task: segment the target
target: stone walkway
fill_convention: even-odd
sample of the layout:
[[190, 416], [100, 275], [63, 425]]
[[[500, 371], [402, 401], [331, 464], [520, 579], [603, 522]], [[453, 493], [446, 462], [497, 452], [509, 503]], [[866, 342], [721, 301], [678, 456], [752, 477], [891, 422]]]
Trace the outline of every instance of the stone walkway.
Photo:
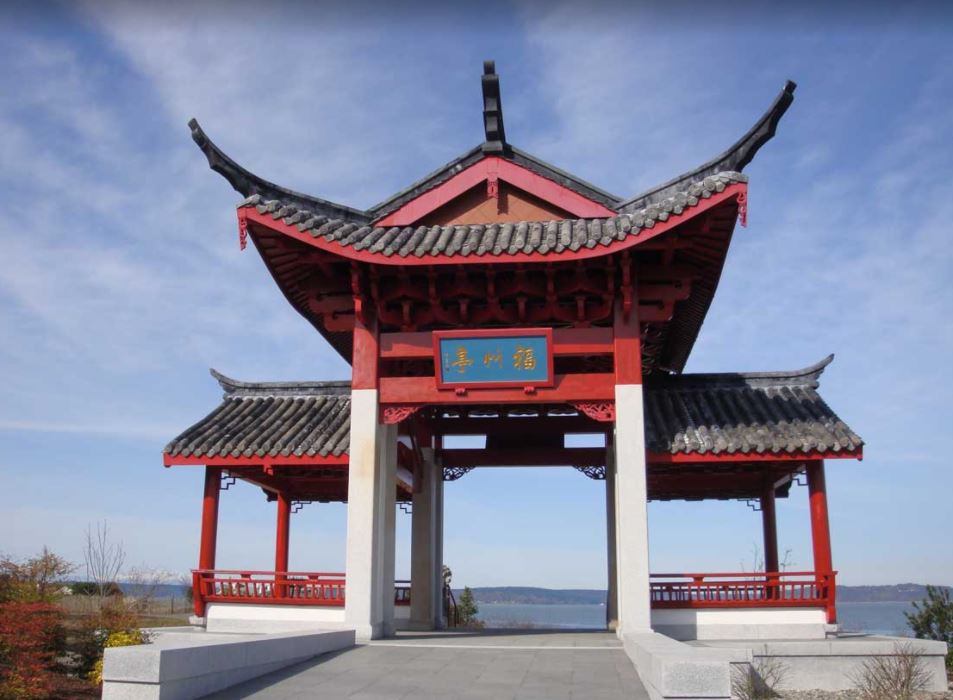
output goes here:
[[218, 700], [285, 700], [314, 698], [324, 700], [376, 700], [405, 698], [417, 700], [567, 700], [584, 698], [588, 700], [648, 700], [632, 664], [613, 634], [601, 632], [553, 632], [508, 630], [473, 633], [406, 633], [314, 659], [209, 696]]

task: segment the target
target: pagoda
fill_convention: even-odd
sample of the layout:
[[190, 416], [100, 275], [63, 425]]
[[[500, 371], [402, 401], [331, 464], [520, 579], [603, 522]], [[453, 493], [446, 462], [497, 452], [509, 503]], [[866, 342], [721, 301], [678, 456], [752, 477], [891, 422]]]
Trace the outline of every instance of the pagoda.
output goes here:
[[[240, 246], [251, 242], [286, 300], [351, 366], [351, 381], [244, 382], [211, 371], [223, 390], [222, 403], [164, 448], [165, 466], [205, 467], [200, 549], [193, 577], [195, 613], [210, 630], [293, 630], [317, 626], [348, 628], [364, 639], [390, 635], [396, 628], [439, 629], [455, 621], [443, 574], [443, 486], [477, 468], [495, 466], [569, 466], [605, 484], [608, 579], [607, 625], [620, 633], [654, 630], [679, 639], [751, 638], [760, 625], [789, 638], [822, 638], [837, 620], [824, 462], [862, 458], [863, 442], [818, 395], [819, 378], [833, 357], [796, 371], [710, 374], [682, 373], [714, 296], [737, 222], [746, 223], [748, 177], [742, 171], [773, 136], [795, 93], [789, 81], [760, 119], [735, 144], [709, 162], [633, 197], [617, 197], [516, 147], [506, 137], [498, 74], [486, 61], [482, 78], [484, 142], [372, 208], [360, 209], [286, 189], [249, 172], [220, 150], [193, 119], [192, 136], [214, 169], [242, 196], [236, 212]], [[648, 501], [726, 499], [746, 502], [762, 514], [764, 572], [649, 572]], [[260, 487], [276, 510], [274, 570], [218, 570], [216, 540], [220, 493], [237, 479]], [[300, 572], [288, 558], [292, 513], [309, 503], [347, 502], [346, 566], [344, 572]], [[806, 484], [814, 555], [810, 571], [786, 572], [779, 561], [775, 502], [792, 495], [796, 484]], [[411, 579], [394, 581], [395, 515], [398, 504], [412, 505]], [[445, 437], [484, 436], [484, 448], [452, 448]], [[596, 447], [569, 447], [566, 435], [602, 435]]]

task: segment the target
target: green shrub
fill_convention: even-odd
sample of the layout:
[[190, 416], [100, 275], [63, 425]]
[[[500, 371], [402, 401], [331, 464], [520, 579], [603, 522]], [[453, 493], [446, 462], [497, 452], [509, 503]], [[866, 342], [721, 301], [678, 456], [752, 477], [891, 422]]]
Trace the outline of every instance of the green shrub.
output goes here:
[[948, 644], [948, 652], [946, 658], [946, 667], [949, 672], [953, 674], [953, 602], [949, 588], [927, 586], [927, 598], [920, 602], [913, 602], [914, 612], [905, 614], [909, 625], [917, 638], [943, 641]]

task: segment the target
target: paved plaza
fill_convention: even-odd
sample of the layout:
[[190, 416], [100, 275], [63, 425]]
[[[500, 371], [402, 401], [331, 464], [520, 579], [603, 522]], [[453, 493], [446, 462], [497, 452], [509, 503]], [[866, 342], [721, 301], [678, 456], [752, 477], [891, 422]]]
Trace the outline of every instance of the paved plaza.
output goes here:
[[402, 633], [394, 638], [361, 645], [349, 650], [332, 653], [208, 696], [220, 700], [283, 700], [317, 698], [324, 700], [442, 699], [477, 700], [586, 700], [642, 700], [648, 697], [615, 635], [603, 632], [552, 632], [507, 630], [475, 633]]

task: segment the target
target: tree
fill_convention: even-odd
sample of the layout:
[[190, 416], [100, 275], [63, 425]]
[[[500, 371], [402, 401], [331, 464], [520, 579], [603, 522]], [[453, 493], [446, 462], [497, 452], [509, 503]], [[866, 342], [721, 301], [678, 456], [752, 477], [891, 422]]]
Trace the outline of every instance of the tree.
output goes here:
[[0, 557], [0, 601], [14, 599], [51, 602], [56, 592], [56, 584], [76, 569], [75, 565], [52, 552], [45, 545], [40, 555], [21, 561], [6, 556]]
[[86, 575], [87, 579], [95, 584], [98, 595], [102, 601], [109, 595], [110, 588], [116, 581], [125, 561], [125, 553], [122, 542], [114, 543], [110, 541], [107, 521], [96, 524], [95, 533], [91, 525], [87, 527], [86, 536], [86, 545], [84, 553]]
[[479, 609], [475, 601], [472, 590], [468, 587], [464, 587], [463, 591], [457, 604], [457, 608], [460, 624], [461, 626], [470, 627], [481, 626], [480, 622], [476, 617], [479, 611]]
[[922, 601], [913, 603], [914, 612], [905, 614], [908, 623], [917, 638], [943, 641], [947, 643], [949, 649], [946, 659], [946, 664], [948, 671], [953, 672], [953, 601], [951, 597], [950, 588], [931, 586], [927, 585], [927, 598]]

